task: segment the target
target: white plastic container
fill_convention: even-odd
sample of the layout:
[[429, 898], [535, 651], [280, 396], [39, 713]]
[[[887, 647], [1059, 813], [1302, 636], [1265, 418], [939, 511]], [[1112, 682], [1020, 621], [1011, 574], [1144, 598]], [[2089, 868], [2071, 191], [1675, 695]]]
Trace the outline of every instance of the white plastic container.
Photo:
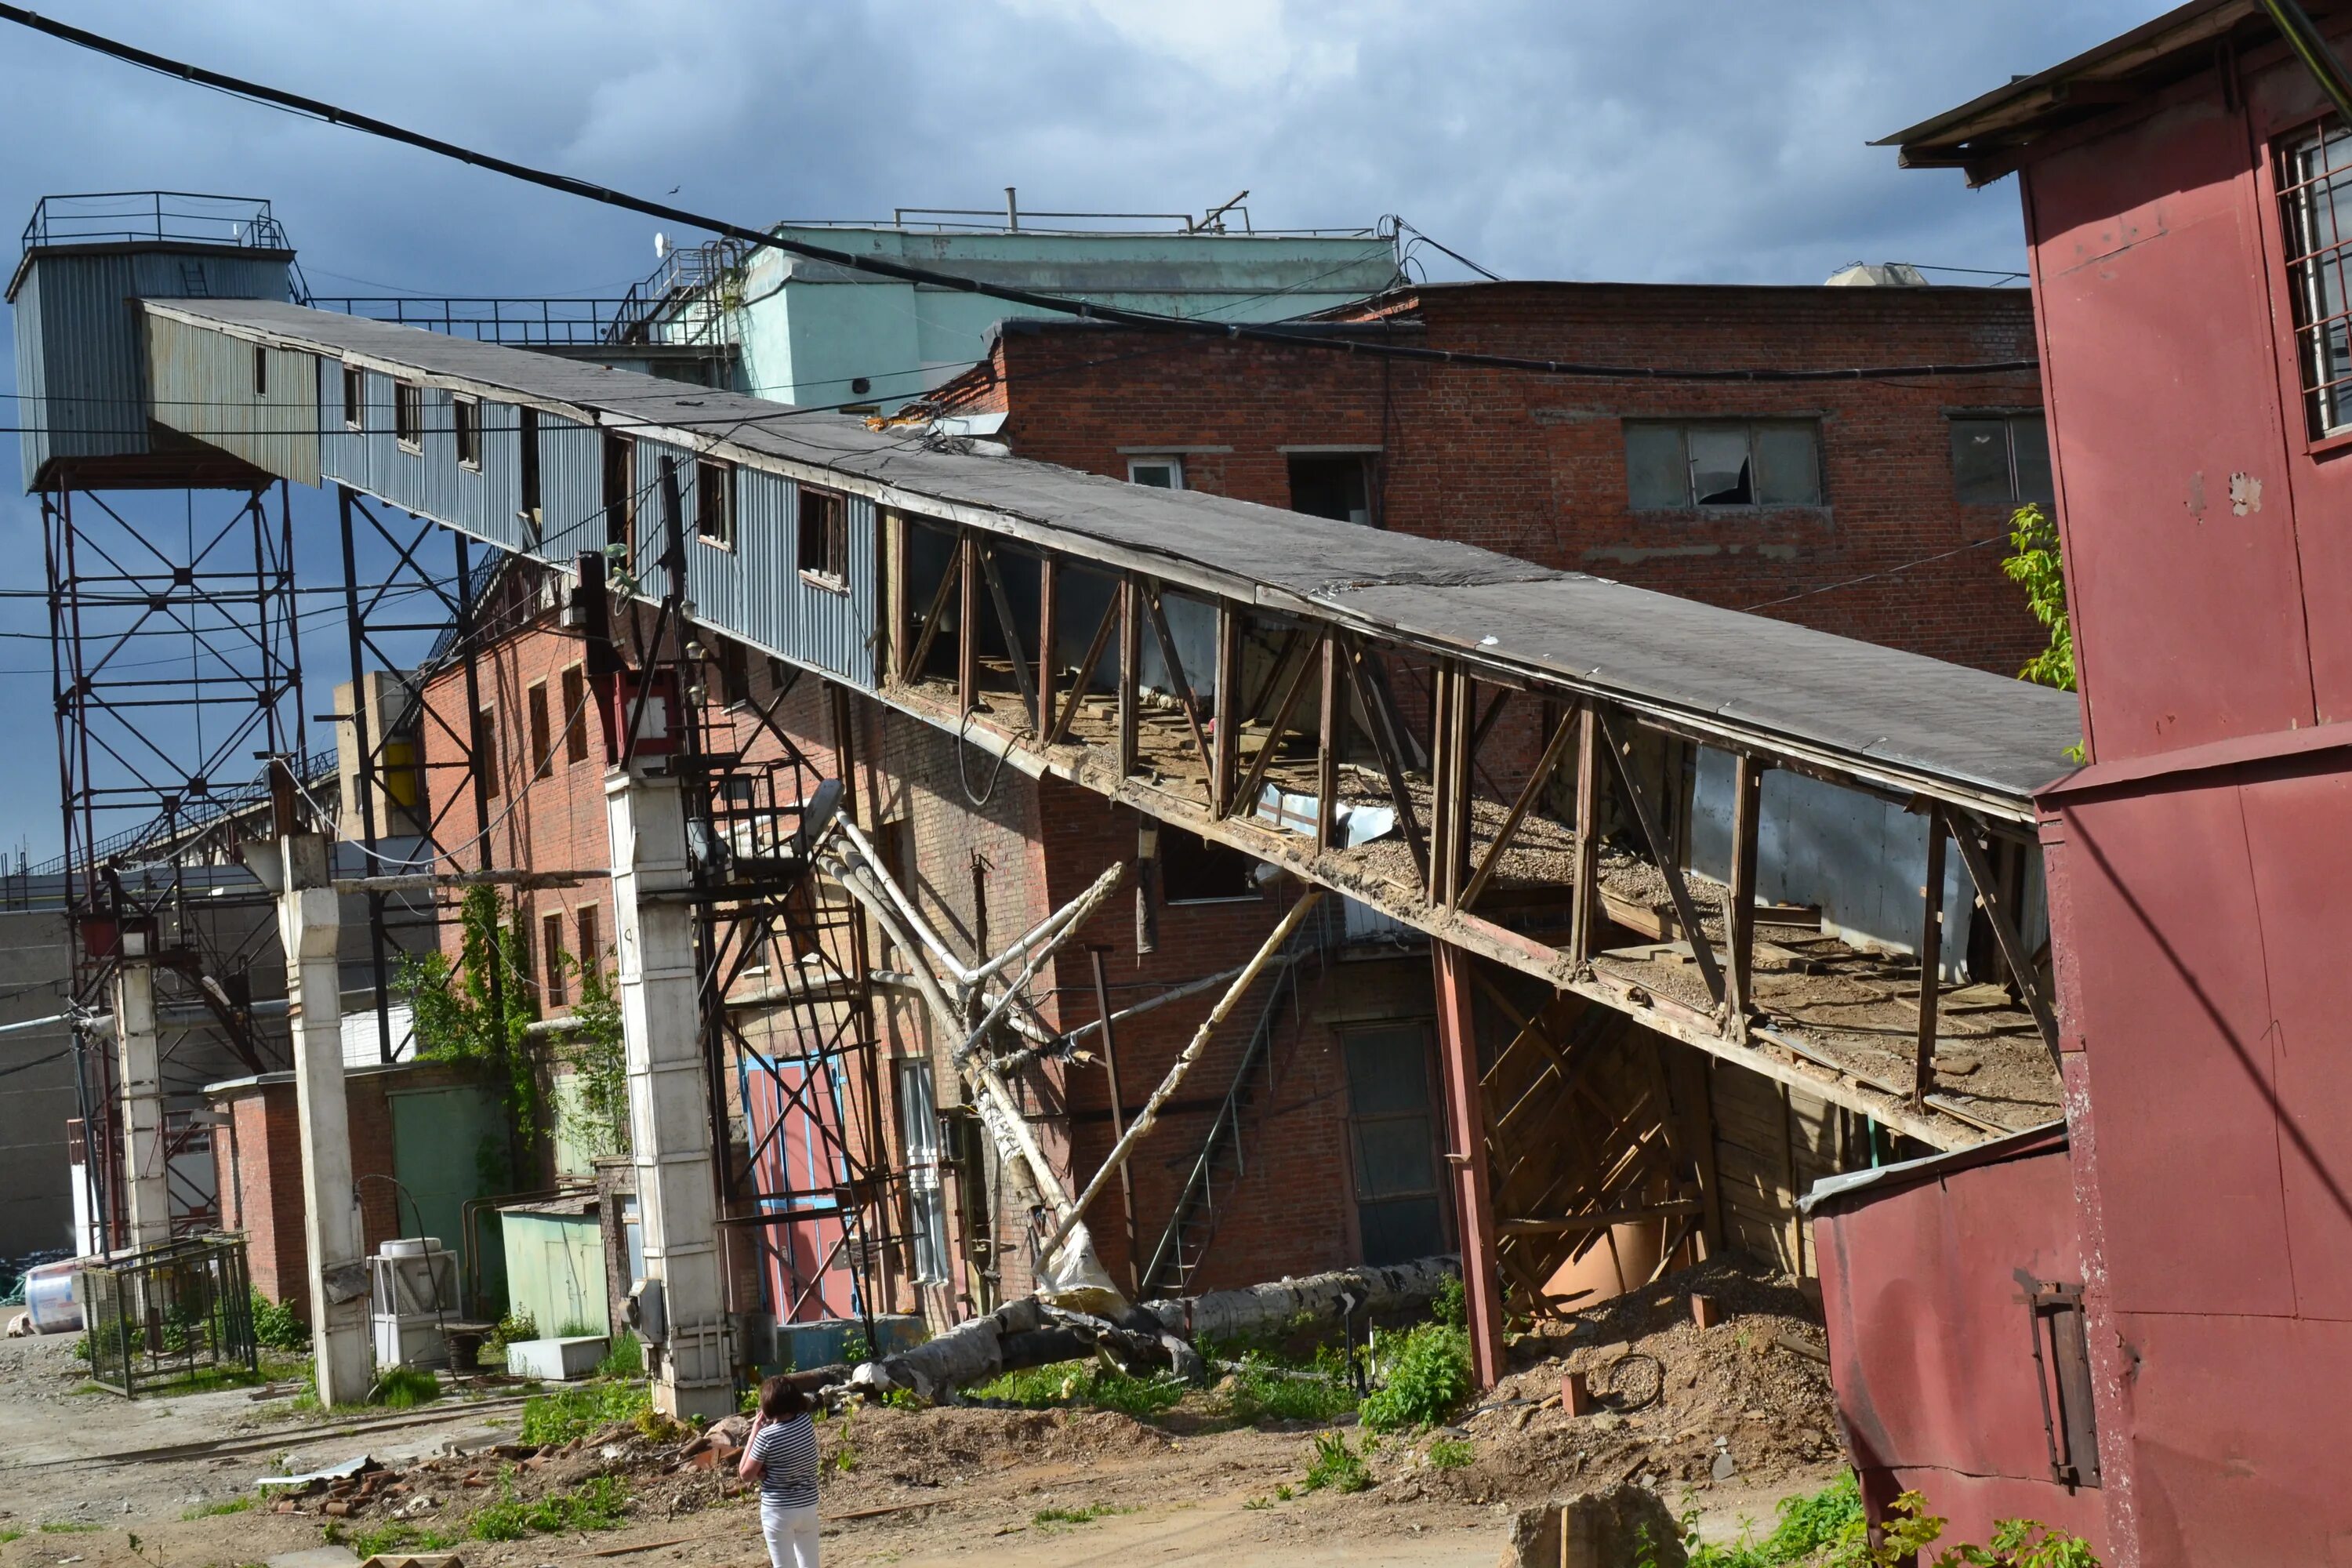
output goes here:
[[507, 1348], [507, 1364], [509, 1374], [545, 1381], [567, 1381], [590, 1376], [609, 1352], [609, 1340], [601, 1336], [583, 1336], [510, 1342]]

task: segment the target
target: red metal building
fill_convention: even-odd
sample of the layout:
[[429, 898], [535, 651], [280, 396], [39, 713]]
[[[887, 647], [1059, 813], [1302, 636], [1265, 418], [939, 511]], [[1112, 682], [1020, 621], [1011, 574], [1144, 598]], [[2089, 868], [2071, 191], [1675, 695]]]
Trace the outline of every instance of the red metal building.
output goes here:
[[[2352, 421], [2341, 396], [2352, 370], [2341, 247], [2352, 216], [2352, 142], [2321, 89], [2252, 3], [2205, 0], [1895, 137], [1909, 164], [1960, 167], [1975, 184], [2019, 174], [2042, 342], [2043, 374], [2090, 765], [2046, 792], [2044, 837], [2058, 967], [2080, 1254], [2111, 1561], [2126, 1565], [2341, 1563], [2352, 1558], [2352, 1493], [2340, 1436], [2352, 1354], [2352, 1067], [2343, 1048], [2352, 854]], [[2352, 20], [2331, 6], [2323, 26], [2343, 48]]]

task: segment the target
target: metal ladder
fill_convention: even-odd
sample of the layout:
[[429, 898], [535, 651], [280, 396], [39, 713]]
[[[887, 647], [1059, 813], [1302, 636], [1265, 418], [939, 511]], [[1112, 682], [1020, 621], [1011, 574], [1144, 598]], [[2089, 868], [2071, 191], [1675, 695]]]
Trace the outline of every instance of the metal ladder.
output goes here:
[[1247, 1119], [1261, 1092], [1270, 1094], [1279, 1079], [1275, 1047], [1286, 1003], [1294, 1012], [1308, 970], [1319, 980], [1344, 925], [1338, 900], [1327, 900], [1286, 943], [1282, 954], [1288, 959], [1274, 977], [1227, 1093], [1194, 1159], [1169, 1223], [1140, 1277], [1140, 1292], [1145, 1300], [1187, 1293], [1222, 1218], [1220, 1201], [1230, 1204], [1234, 1190], [1245, 1175]]

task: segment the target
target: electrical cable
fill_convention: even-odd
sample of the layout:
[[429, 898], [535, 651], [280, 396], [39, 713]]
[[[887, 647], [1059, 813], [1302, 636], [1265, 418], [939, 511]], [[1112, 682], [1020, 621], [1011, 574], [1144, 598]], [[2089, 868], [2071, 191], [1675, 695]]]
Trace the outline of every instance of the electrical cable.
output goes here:
[[1427, 363], [1527, 371], [1551, 375], [1602, 379], [1721, 383], [1872, 380], [1900, 376], [2008, 374], [2039, 368], [2034, 359], [1902, 366], [1858, 366], [1816, 369], [1614, 366], [1394, 344], [1360, 343], [1246, 323], [1219, 323], [1100, 304], [819, 246], [512, 161], [333, 104], [213, 70], [52, 19], [19, 5], [0, 3], [0, 18], [85, 49], [160, 74], [300, 117], [352, 129], [543, 188], [719, 234], [744, 244], [905, 282], [979, 295], [1045, 311], [1154, 331], [1280, 342], [1353, 353], [1378, 353]]
[[1893, 567], [1741, 607], [1740, 613], [1749, 613], [1889, 576], [1993, 544], [2006, 542], [2008, 535], [1995, 535], [1934, 554], [1904, 563]]

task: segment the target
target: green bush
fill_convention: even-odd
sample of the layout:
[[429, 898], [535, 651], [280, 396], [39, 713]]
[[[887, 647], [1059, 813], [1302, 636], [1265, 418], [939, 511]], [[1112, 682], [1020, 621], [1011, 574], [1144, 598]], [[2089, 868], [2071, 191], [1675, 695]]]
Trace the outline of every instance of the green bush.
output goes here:
[[618, 1423], [634, 1421], [652, 1410], [649, 1387], [640, 1383], [592, 1384], [535, 1395], [527, 1398], [520, 1427], [520, 1441], [534, 1445], [563, 1444]]
[[438, 1378], [430, 1371], [396, 1364], [382, 1371], [365, 1403], [393, 1409], [406, 1409], [436, 1400], [442, 1392]]
[[1433, 1296], [1432, 1303], [1432, 1316], [1435, 1321], [1451, 1327], [1467, 1329], [1466, 1289], [1460, 1276], [1453, 1275], [1442, 1281]]
[[470, 1522], [470, 1533], [477, 1539], [494, 1542], [518, 1540], [531, 1532], [550, 1533], [616, 1529], [624, 1522], [626, 1492], [618, 1477], [596, 1477], [572, 1492], [557, 1492], [530, 1502], [514, 1497], [511, 1469], [502, 1475], [499, 1500], [478, 1510]]
[[1383, 1385], [1363, 1400], [1359, 1415], [1364, 1426], [1377, 1433], [1424, 1428], [1446, 1421], [1468, 1400], [1473, 1390], [1468, 1335], [1464, 1328], [1439, 1321], [1418, 1325], [1406, 1334], [1402, 1346], [1395, 1352]]
[[1923, 1497], [1906, 1492], [1889, 1508], [1884, 1543], [1874, 1549], [1868, 1539], [1868, 1524], [1853, 1475], [1847, 1473], [1816, 1494], [1781, 1500], [1774, 1531], [1759, 1543], [1746, 1535], [1730, 1546], [1701, 1544], [1695, 1533], [1696, 1513], [1684, 1517], [1688, 1568], [1885, 1568], [1916, 1558], [1922, 1568], [2098, 1568], [2098, 1561], [2084, 1541], [2035, 1521], [2014, 1520], [1998, 1521], [1989, 1547], [1963, 1544], [1945, 1549], [1930, 1559], [1925, 1550], [1939, 1541], [1947, 1521], [1927, 1513]]
[[1037, 1367], [1010, 1372], [967, 1392], [970, 1398], [993, 1400], [1020, 1408], [1040, 1409], [1059, 1406], [1079, 1406], [1112, 1410], [1142, 1421], [1163, 1413], [1180, 1403], [1186, 1390], [1182, 1383], [1169, 1373], [1139, 1378], [1097, 1362]]
[[1303, 1480], [1303, 1489], [1309, 1491], [1329, 1489], [1349, 1494], [1368, 1489], [1373, 1483], [1363, 1453], [1349, 1447], [1343, 1433], [1335, 1431], [1318, 1435], [1314, 1440], [1313, 1457]]
[[[1244, 1353], [1232, 1374], [1227, 1398], [1229, 1413], [1236, 1419], [1249, 1425], [1265, 1419], [1318, 1421], [1334, 1420], [1357, 1410], [1359, 1400], [1352, 1387], [1344, 1353], [1334, 1347], [1322, 1347], [1306, 1368], [1293, 1368], [1256, 1349]], [[1311, 1371], [1318, 1375], [1305, 1377], [1283, 1375], [1291, 1371]]]
[[290, 1300], [273, 1304], [257, 1288], [250, 1288], [250, 1310], [255, 1339], [259, 1347], [292, 1353], [307, 1352], [311, 1343], [310, 1331]]
[[1856, 1480], [1850, 1471], [1816, 1494], [1780, 1500], [1775, 1529], [1760, 1542], [1752, 1542], [1744, 1531], [1740, 1540], [1730, 1546], [1698, 1543], [1693, 1536], [1687, 1545], [1690, 1568], [1776, 1568], [1810, 1563], [1825, 1551], [1837, 1551], [1831, 1563], [1860, 1564], [1864, 1560], [1849, 1554], [1865, 1538], [1866, 1525]]
[[1440, 1437], [1433, 1440], [1426, 1448], [1426, 1458], [1433, 1468], [1446, 1469], [1464, 1468], [1474, 1462], [1475, 1455], [1474, 1443], [1466, 1439]]
[[608, 1352], [597, 1366], [596, 1373], [600, 1377], [619, 1378], [642, 1376], [646, 1370], [642, 1345], [633, 1331], [624, 1329], [611, 1342]]

